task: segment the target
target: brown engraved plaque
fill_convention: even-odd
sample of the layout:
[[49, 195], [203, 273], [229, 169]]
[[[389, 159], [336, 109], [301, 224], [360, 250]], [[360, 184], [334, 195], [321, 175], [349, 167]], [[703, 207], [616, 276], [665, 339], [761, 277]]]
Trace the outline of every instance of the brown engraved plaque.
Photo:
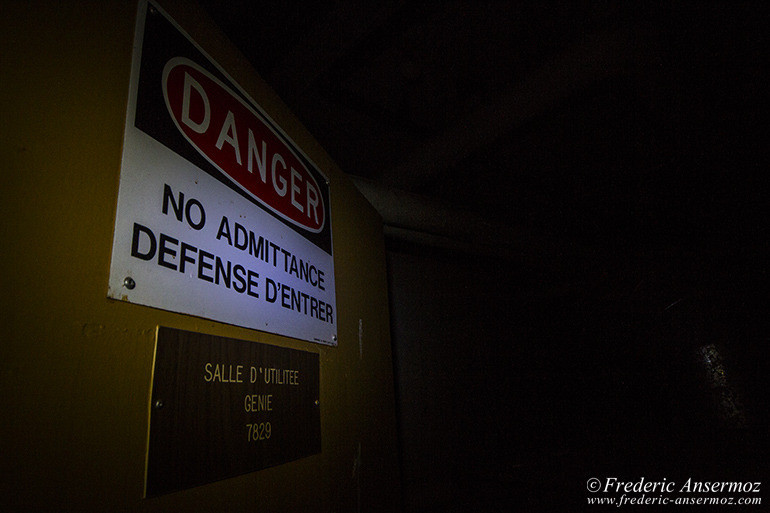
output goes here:
[[287, 462], [321, 452], [319, 396], [319, 356], [315, 353], [216, 336], [160, 327], [158, 331], [152, 390], [149, 441], [145, 495], [149, 497], [196, 486]]

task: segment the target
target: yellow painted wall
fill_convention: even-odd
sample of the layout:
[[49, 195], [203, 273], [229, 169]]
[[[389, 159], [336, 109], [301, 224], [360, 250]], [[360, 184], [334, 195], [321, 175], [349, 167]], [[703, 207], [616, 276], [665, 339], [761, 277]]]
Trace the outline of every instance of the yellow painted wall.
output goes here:
[[[339, 338], [339, 347], [327, 347], [106, 298], [136, 9], [135, 1], [53, 2], [9, 1], [0, 6], [0, 213], [2, 218], [0, 345], [0, 511], [228, 511], [320, 511], [397, 511], [400, 498], [383, 239], [378, 215], [200, 8], [189, 1], [162, 1], [163, 7], [248, 91], [330, 178]], [[142, 499], [155, 326], [161, 325], [316, 352], [320, 354], [322, 454], [154, 499]], [[359, 319], [363, 335], [359, 346]]]

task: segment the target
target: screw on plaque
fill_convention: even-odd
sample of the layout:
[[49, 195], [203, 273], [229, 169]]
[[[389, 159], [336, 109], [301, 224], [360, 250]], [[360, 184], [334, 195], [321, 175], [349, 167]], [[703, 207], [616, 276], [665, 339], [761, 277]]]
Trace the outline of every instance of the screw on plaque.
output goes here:
[[317, 398], [314, 402], [314, 403], [317, 407], [320, 403], [320, 402]]
[[127, 289], [132, 290], [136, 287], [136, 283], [134, 279], [130, 277], [126, 277], [124, 280], [123, 284]]
[[337, 335], [333, 335], [332, 338], [332, 340], [333, 342], [337, 342]]
[[154, 407], [155, 409], [159, 409], [163, 408], [164, 404], [162, 400], [156, 400], [154, 403]]

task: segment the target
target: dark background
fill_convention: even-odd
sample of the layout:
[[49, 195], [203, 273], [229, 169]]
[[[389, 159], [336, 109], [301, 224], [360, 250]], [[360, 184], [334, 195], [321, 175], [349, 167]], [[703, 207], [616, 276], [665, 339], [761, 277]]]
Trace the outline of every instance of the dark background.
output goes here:
[[399, 2], [202, 1], [216, 22], [384, 216], [388, 254], [394, 359], [404, 511], [588, 511], [586, 482], [589, 477], [678, 481], [763, 480], [767, 472], [768, 391], [768, 238], [765, 146], [766, 122], [767, 12], [763, 2], [539, 2], [535, 4], [497, 1]]

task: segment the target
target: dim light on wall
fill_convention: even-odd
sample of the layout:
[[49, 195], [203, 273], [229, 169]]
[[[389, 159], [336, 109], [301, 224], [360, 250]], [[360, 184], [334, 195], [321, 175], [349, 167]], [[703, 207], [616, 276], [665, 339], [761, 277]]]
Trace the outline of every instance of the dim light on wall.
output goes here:
[[745, 410], [742, 405], [739, 395], [728, 379], [722, 356], [716, 345], [712, 343], [701, 346], [696, 349], [696, 355], [698, 360], [705, 372], [705, 379], [715, 401], [718, 413], [721, 419], [733, 427], [745, 427], [747, 422]]

